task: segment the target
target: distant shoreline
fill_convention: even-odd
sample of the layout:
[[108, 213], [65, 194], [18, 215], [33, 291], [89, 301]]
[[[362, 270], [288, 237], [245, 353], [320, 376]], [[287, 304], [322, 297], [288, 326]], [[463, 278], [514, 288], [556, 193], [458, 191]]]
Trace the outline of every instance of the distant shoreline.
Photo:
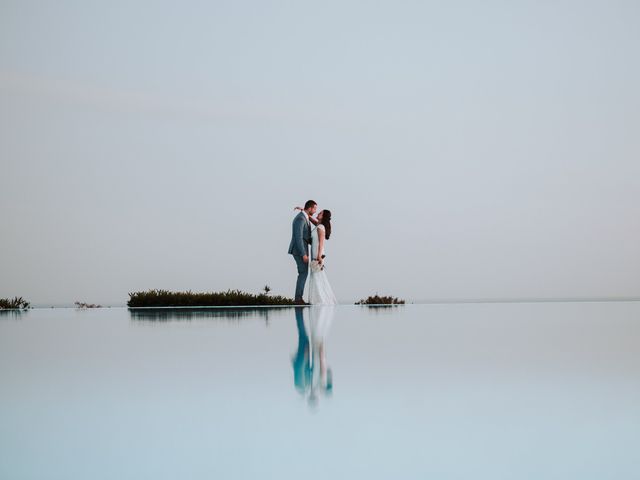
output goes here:
[[[415, 305], [464, 304], [509, 304], [542, 303], [617, 303], [640, 302], [640, 297], [595, 297], [591, 298], [546, 298], [492, 299], [439, 299], [410, 302], [406, 303], [405, 306]], [[101, 309], [116, 308], [124, 308], [132, 310], [153, 309], [191, 309], [198, 308], [217, 309], [240, 308], [291, 308], [296, 305], [252, 305], [218, 306], [203, 306], [197, 307], [187, 306], [181, 307], [177, 306], [171, 307], [129, 307], [125, 304], [115, 304], [111, 305], [103, 305]], [[50, 305], [42, 304], [40, 305], [33, 305], [30, 309], [78, 309], [72, 304], [62, 304]], [[361, 307], [361, 305], [355, 305], [351, 302], [339, 302], [337, 306], [346, 306]]]

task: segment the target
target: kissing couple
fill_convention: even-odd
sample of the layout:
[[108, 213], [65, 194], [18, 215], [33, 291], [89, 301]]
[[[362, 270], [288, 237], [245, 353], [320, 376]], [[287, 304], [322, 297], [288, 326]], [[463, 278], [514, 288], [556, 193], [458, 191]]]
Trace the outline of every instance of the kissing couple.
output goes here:
[[[298, 273], [295, 291], [294, 304], [299, 305], [336, 305], [337, 301], [329, 282], [325, 270], [325, 245], [331, 234], [331, 213], [328, 209], [322, 210], [315, 216], [317, 209], [317, 203], [312, 200], [308, 200], [303, 207], [295, 207], [294, 210], [301, 210], [292, 221], [292, 235], [288, 253], [292, 255], [296, 263]], [[308, 303], [303, 300], [304, 289], [309, 276]]]

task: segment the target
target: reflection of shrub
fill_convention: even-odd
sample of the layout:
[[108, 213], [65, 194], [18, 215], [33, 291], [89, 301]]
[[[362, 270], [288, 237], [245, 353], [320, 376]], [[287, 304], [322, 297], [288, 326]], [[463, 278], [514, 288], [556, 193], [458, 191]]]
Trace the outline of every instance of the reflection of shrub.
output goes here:
[[15, 297], [12, 299], [4, 298], [0, 299], [0, 309], [26, 309], [30, 308], [30, 303], [21, 297]]
[[181, 321], [188, 321], [200, 319], [216, 319], [223, 320], [234, 323], [247, 319], [260, 319], [268, 323], [274, 310], [280, 311], [285, 310], [279, 306], [268, 306], [257, 308], [250, 306], [241, 306], [239, 307], [220, 308], [202, 307], [169, 307], [131, 308], [129, 312], [132, 319], [143, 322], [158, 322]]
[[357, 305], [398, 305], [405, 304], [405, 301], [397, 298], [398, 297], [386, 296], [380, 296], [377, 294], [364, 299], [363, 299], [355, 303]]
[[195, 307], [202, 306], [252, 306], [275, 305], [291, 305], [294, 303], [292, 299], [280, 296], [272, 296], [265, 293], [257, 295], [244, 292], [237, 290], [229, 290], [225, 292], [218, 292], [196, 293], [190, 291], [184, 292], [173, 292], [165, 290], [152, 289], [144, 292], [139, 292], [129, 293], [130, 298], [127, 304], [130, 307], [148, 307], [191, 306]]
[[81, 309], [92, 308], [102, 308], [102, 306], [101, 305], [85, 303], [86, 302], [80, 302], [76, 301], [75, 303], [76, 307]]

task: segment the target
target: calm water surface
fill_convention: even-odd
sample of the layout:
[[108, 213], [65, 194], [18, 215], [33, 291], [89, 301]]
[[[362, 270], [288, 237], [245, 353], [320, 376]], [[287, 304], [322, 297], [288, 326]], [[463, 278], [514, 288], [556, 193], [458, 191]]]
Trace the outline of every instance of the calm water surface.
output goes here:
[[601, 303], [415, 305], [386, 309], [346, 306], [322, 308], [197, 312], [134, 312], [118, 308], [92, 310], [48, 309], [0, 315], [0, 479], [294, 479], [344, 478], [531, 479], [640, 479], [640, 303]]

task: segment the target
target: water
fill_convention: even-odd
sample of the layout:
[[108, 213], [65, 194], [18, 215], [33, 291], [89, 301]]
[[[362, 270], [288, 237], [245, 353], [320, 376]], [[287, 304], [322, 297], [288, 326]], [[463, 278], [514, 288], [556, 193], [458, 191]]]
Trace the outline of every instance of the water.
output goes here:
[[0, 316], [0, 479], [205, 479], [304, 478], [573, 479], [639, 479], [640, 409], [640, 302], [596, 303], [413, 305], [383, 309], [350, 307], [199, 312], [130, 312], [126, 309], [44, 309]]

